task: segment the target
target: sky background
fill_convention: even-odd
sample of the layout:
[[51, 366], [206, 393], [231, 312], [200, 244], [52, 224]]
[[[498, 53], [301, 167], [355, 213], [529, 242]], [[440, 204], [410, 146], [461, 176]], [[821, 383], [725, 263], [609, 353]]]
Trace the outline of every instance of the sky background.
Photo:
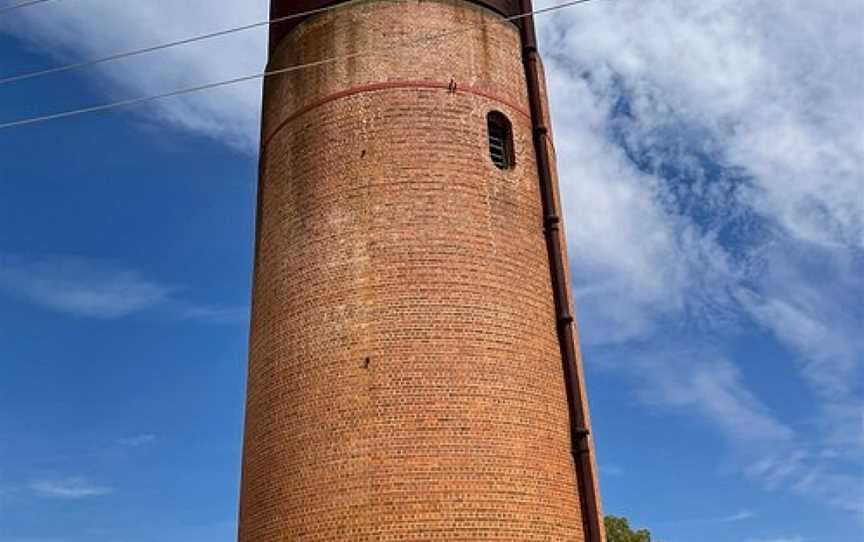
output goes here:
[[[864, 359], [864, 133], [864, 3], [859, 1], [599, 0], [538, 19], [550, 88], [574, 282], [607, 512], [626, 516], [667, 542], [849, 542], [859, 539], [864, 521], [864, 418], [862, 414]], [[229, 542], [235, 537], [253, 234], [260, 83], [251, 82], [130, 109], [0, 131], [0, 542]], [[266, 2], [226, 0], [57, 0], [0, 16], [0, 77], [266, 19]], [[265, 32], [253, 31], [91, 69], [0, 86], [0, 122], [260, 72], [265, 61]]]

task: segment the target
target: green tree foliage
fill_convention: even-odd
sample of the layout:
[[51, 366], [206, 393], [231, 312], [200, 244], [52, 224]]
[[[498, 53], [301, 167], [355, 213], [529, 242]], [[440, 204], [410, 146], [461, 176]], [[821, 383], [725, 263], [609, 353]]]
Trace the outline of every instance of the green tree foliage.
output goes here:
[[644, 529], [636, 531], [632, 530], [627, 519], [625, 518], [613, 516], [605, 516], [605, 524], [607, 535], [607, 542], [652, 542], [652, 538], [650, 532]]

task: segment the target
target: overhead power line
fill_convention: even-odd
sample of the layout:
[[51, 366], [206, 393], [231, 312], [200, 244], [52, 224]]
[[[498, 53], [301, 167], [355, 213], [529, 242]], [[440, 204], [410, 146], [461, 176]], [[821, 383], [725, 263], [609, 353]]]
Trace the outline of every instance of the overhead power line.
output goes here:
[[1, 7], [0, 8], [0, 15], [2, 15], [15, 10], [33, 5], [47, 2], [53, 0], [28, 0], [21, 2]]
[[34, 124], [91, 113], [105, 111], [217, 88], [321, 66], [360, 57], [380, 55], [432, 41], [476, 30], [484, 27], [512, 22], [529, 17], [543, 14], [591, 2], [594, 0], [571, 0], [557, 5], [474, 25], [467, 25], [455, 30], [428, 35], [389, 47], [383, 47], [330, 57], [316, 61], [310, 62], [219, 81], [158, 94], [122, 100], [88, 107], [0, 123], [0, 130]]
[[224, 36], [284, 22], [295, 19], [302, 18], [345, 7], [354, 4], [364, 2], [369, 0], [350, 0], [340, 4], [332, 5], [286, 16], [230, 28], [218, 31], [198, 35], [153, 46], [131, 50], [110, 55], [103, 57], [46, 69], [4, 77], [0, 77], [0, 85], [44, 76], [93, 66], [109, 62], [132, 57]]

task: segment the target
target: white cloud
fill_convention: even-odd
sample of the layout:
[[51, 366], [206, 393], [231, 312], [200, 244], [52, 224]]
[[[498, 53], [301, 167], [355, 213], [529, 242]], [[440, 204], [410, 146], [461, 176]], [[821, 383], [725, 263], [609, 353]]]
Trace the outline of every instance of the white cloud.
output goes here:
[[[753, 232], [730, 248], [717, 239], [737, 219], [751, 229], [758, 220], [781, 227], [789, 248], [801, 250], [806, 242], [830, 248], [861, 247], [864, 208], [860, 127], [847, 120], [864, 107], [858, 96], [861, 78], [856, 68], [864, 58], [848, 42], [864, 42], [851, 22], [863, 20], [855, 2], [837, 2], [813, 18], [805, 2], [788, 2], [779, 7], [761, 2], [718, 1], [697, 3], [681, 1], [600, 2], [562, 13], [552, 19], [541, 19], [574, 266], [581, 310], [599, 323], [587, 341], [618, 341], [653, 332], [657, 314], [716, 308], [729, 302], [726, 295], [760, 263], [758, 249], [772, 241]], [[706, 183], [707, 166], [693, 162], [706, 152], [718, 168], [736, 172], [740, 180], [720, 174]], [[669, 165], [686, 169], [684, 178], [670, 179], [645, 169], [646, 165]], [[630, 113], [614, 115], [623, 102]], [[820, 52], [817, 56], [800, 54], [809, 48]], [[645, 164], [634, 164], [634, 152]], [[810, 78], [814, 69], [822, 78]]]
[[776, 221], [799, 239], [822, 244], [864, 246], [864, 201], [860, 198], [864, 160], [861, 127], [853, 120], [864, 115], [864, 104], [858, 95], [864, 79], [858, 67], [864, 60], [864, 38], [859, 31], [864, 19], [859, 2], [839, 0], [817, 9], [803, 0], [772, 4], [751, 0], [717, 0], [710, 2], [653, 0], [601, 2], [562, 13], [545, 26], [547, 42], [557, 59], [593, 73], [595, 89], [623, 83], [632, 94], [642, 135], [678, 120], [717, 140], [726, 162], [751, 174], [753, 181], [741, 195], [741, 202]]
[[[800, 483], [818, 473], [824, 484], [816, 493], [847, 509], [861, 509], [860, 492], [851, 490], [859, 476], [828, 459], [861, 451], [861, 381], [864, 346], [860, 340], [864, 203], [862, 130], [853, 119], [864, 117], [861, 64], [864, 59], [863, 13], [858, 2], [839, 1], [814, 11], [806, 2], [648, 0], [593, 3], [541, 21], [578, 304], [587, 344], [633, 344], [624, 363], [605, 363], [638, 381], [652, 403], [701, 414], [738, 446], [745, 471], [767, 485], [802, 492]], [[755, 395], [734, 362], [721, 357], [704, 359], [703, 345], [691, 345], [682, 353], [669, 346], [706, 329], [710, 335], [733, 335], [754, 324], [765, 328], [785, 347], [812, 395], [798, 398], [812, 404], [816, 419], [785, 422]], [[813, 424], [804, 438], [797, 426]]]
[[[794, 436], [793, 430], [779, 421], [769, 409], [750, 391], [739, 370], [732, 362], [720, 359], [706, 361], [699, 358], [700, 354], [684, 350], [677, 353], [664, 352], [663, 357], [643, 359], [637, 369], [639, 375], [651, 375], [652, 383], [642, 391], [644, 399], [650, 403], [692, 411], [696, 409], [728, 435], [729, 441], [751, 450], [757, 446], [766, 449], [773, 448], [782, 443], [789, 443]], [[665, 358], [672, 353], [677, 359]]]
[[113, 493], [113, 488], [93, 484], [85, 478], [81, 477], [77, 477], [60, 480], [45, 480], [33, 482], [29, 487], [33, 492], [40, 496], [51, 498], [74, 499], [83, 499], [83, 498], [104, 496]]
[[86, 259], [71, 257], [45, 257], [38, 259], [25, 259], [7, 256], [0, 259], [0, 288], [9, 294], [24, 298], [38, 305], [58, 311], [87, 317], [106, 318], [117, 318], [148, 309], [166, 301], [172, 289], [144, 278], [136, 271], [112, 268]]
[[[105, 56], [117, 52], [146, 47], [267, 19], [267, 0], [236, 2], [204, 0], [185, 0], [182, 5], [173, 0], [157, 0], [127, 3], [96, 0], [77, 0], [73, 2], [57, 2], [20, 11], [0, 21], [0, 30], [15, 34], [35, 48], [53, 54], [60, 63]], [[265, 64], [266, 27], [109, 64], [96, 69], [110, 84], [108, 90], [112, 98], [120, 99], [159, 93], [259, 72]], [[260, 80], [160, 101], [135, 112], [139, 119], [166, 122], [179, 127], [228, 141], [234, 146], [251, 152], [257, 143], [260, 90]], [[103, 82], [99, 90], [106, 90]]]
[[51, 310], [80, 317], [116, 319], [151, 310], [161, 310], [176, 318], [206, 323], [225, 324], [247, 321], [248, 307], [222, 307], [193, 304], [178, 298], [176, 288], [145, 277], [140, 271], [125, 268], [103, 260], [73, 256], [20, 257], [0, 254], [0, 292]]
[[[801, 253], [791, 250], [771, 250], [770, 256], [771, 265], [765, 268], [758, 282], [758, 292], [741, 289], [736, 294], [742, 307], [751, 314], [755, 322], [773, 334], [781, 344], [785, 345], [796, 362], [800, 378], [816, 400], [815, 408], [818, 419], [811, 431], [820, 437], [824, 456], [832, 455], [836, 458], [859, 459], [864, 451], [864, 431], [861, 424], [864, 402], [861, 397], [864, 383], [864, 340], [859, 331], [862, 326], [861, 289], [855, 272], [847, 257], [822, 250]], [[824, 272], [825, 267], [840, 270], [832, 273]], [[830, 280], [814, 278], [828, 275]]]
[[754, 519], [758, 517], [756, 513], [750, 510], [743, 509], [735, 513], [723, 516], [677, 519], [674, 521], [661, 522], [656, 525], [660, 526], [665, 525], [673, 525], [678, 526], [682, 525], [709, 524], [719, 524], [738, 523]]
[[747, 509], [743, 509], [739, 511], [731, 514], [714, 516], [690, 518], [677, 518], [673, 520], [663, 521], [656, 521], [652, 524], [658, 528], [675, 526], [673, 527], [689, 526], [692, 528], [700, 525], [706, 527], [710, 525], [718, 526], [726, 524], [749, 522], [760, 516], [755, 512]]
[[[837, 467], [836, 460], [842, 453], [823, 455], [826, 439], [815, 439], [786, 423], [752, 391], [739, 368], [733, 362], [712, 354], [703, 347], [693, 348], [668, 345], [664, 349], [616, 351], [610, 356], [620, 361], [606, 363], [606, 369], [616, 371], [632, 381], [644, 403], [662, 409], [672, 409], [703, 417], [724, 436], [741, 472], [770, 490], [785, 490], [804, 496], [814, 497], [856, 515], [864, 514], [864, 497], [859, 473]], [[721, 519], [729, 521], [748, 519], [739, 514]]]
[[749, 510], [742, 510], [734, 514], [719, 519], [719, 523], [735, 523], [748, 520], [753, 519], [757, 517], [755, 513]]

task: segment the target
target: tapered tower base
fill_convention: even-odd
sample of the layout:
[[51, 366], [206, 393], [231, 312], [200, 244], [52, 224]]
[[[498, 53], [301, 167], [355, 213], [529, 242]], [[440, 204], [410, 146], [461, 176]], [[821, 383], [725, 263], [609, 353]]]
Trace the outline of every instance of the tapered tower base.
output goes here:
[[[240, 525], [240, 542], [391, 540], [584, 540], [583, 523], [552, 285], [520, 32], [497, 12], [463, 0], [374, 0], [347, 5], [306, 19], [281, 33], [272, 52], [270, 70], [335, 57], [342, 60], [268, 79], [265, 87], [258, 225]], [[489, 144], [494, 114], [509, 122], [505, 163]], [[405, 48], [395, 44], [472, 25], [478, 28]]]

